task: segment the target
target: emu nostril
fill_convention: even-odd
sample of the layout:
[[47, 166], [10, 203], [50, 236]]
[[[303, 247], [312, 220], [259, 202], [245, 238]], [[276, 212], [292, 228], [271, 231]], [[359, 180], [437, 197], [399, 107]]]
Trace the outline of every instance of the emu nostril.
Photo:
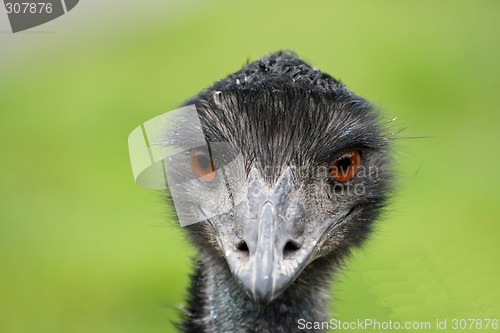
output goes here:
[[245, 241], [241, 241], [241, 242], [237, 244], [236, 249], [237, 247], [237, 250], [244, 252], [249, 252], [249, 249]]
[[283, 252], [285, 258], [290, 255], [291, 255], [300, 248], [300, 244], [294, 241], [288, 241], [285, 245]]

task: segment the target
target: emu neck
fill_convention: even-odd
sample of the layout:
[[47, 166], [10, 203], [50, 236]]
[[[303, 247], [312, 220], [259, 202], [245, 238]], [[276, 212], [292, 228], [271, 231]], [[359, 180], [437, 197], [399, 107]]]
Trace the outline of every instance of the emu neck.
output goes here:
[[332, 265], [320, 259], [310, 264], [297, 280], [277, 299], [267, 305], [261, 305], [256, 303], [244, 292], [230, 272], [228, 267], [223, 259], [207, 255], [202, 255], [197, 262], [196, 271], [192, 278], [190, 292], [190, 297], [185, 321], [182, 325], [183, 332], [288, 332], [297, 331], [299, 318], [308, 321], [323, 321], [327, 318], [329, 294], [329, 283], [333, 272]]

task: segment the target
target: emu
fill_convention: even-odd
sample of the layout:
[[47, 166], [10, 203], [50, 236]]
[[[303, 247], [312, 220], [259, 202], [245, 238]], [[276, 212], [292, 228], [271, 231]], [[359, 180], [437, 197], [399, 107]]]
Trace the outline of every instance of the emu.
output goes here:
[[[351, 92], [337, 79], [312, 67], [291, 52], [280, 51], [253, 62], [190, 99], [184, 105], [195, 104], [208, 148], [190, 149], [188, 155], [189, 165], [198, 185], [196, 189], [185, 188], [188, 196], [197, 196], [206, 188], [211, 188], [211, 194], [204, 199], [205, 207], [222, 205], [228, 207], [223, 214], [208, 214], [206, 209], [199, 209], [203, 221], [185, 227], [188, 237], [198, 252], [182, 320], [177, 327], [183, 332], [299, 332], [298, 322], [322, 321], [328, 318], [329, 291], [332, 279], [353, 247], [359, 246], [367, 237], [386, 203], [391, 189], [390, 139], [379, 111], [364, 99]], [[240, 156], [239, 171], [224, 170], [216, 163], [210, 143], [224, 142]], [[229, 187], [229, 191], [219, 191], [220, 186]], [[237, 180], [228, 184], [226, 176]], [[312, 328], [302, 331], [318, 331]]]

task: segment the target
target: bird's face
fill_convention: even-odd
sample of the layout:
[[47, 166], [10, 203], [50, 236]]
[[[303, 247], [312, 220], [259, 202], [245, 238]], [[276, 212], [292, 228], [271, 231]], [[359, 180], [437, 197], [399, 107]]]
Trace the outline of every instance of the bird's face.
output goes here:
[[386, 195], [389, 174], [386, 155], [386, 144], [378, 126], [376, 116], [368, 106], [356, 100], [351, 104], [329, 100], [311, 102], [307, 97], [269, 92], [249, 103], [249, 96], [237, 96], [218, 92], [212, 102], [200, 103], [198, 110], [208, 145], [186, 150], [184, 172], [191, 172], [196, 179], [183, 188], [190, 202], [191, 212], [201, 223], [188, 227], [196, 235], [202, 227], [207, 241], [215, 246], [217, 255], [225, 259], [232, 274], [249, 296], [259, 303], [268, 303], [275, 299], [298, 278], [307, 265], [319, 257], [337, 253], [339, 258], [350, 245], [357, 245], [365, 236]]

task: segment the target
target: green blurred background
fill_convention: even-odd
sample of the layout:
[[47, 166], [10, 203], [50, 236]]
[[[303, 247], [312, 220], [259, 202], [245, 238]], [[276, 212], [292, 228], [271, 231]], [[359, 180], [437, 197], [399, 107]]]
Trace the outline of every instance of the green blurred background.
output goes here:
[[[171, 109], [206, 86], [240, 68], [245, 62], [282, 48], [292, 49], [306, 60], [345, 82], [351, 89], [379, 106], [390, 118], [395, 117], [394, 130], [405, 129], [394, 144], [399, 185], [393, 203], [370, 241], [349, 260], [348, 268], [334, 284], [332, 314], [343, 321], [364, 318], [432, 321], [444, 318], [500, 318], [500, 203], [499, 199], [500, 61], [500, 1], [169, 1], [86, 1], [59, 19], [23, 33], [11, 34], [5, 13], [0, 11], [0, 333], [172, 332], [185, 291], [194, 253], [176, 222], [167, 220], [167, 210], [158, 193], [135, 186], [128, 159], [127, 136], [137, 125]], [[418, 136], [426, 139], [403, 139]]]

